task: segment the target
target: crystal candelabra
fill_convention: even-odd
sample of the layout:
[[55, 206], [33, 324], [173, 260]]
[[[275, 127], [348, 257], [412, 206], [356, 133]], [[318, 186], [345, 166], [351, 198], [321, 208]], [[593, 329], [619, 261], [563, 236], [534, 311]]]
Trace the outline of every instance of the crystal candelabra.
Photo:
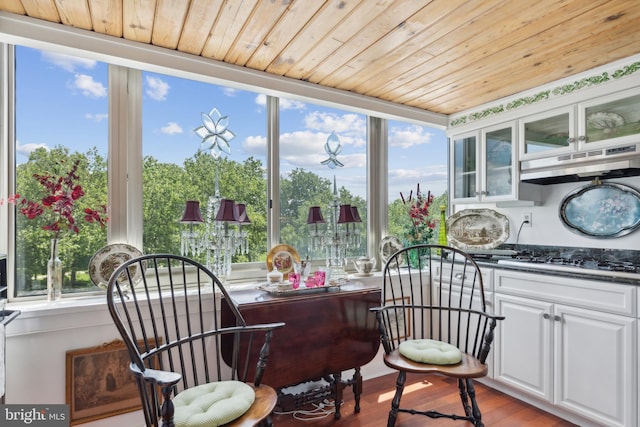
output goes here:
[[[181, 238], [181, 255], [192, 254], [198, 256], [204, 253], [205, 265], [220, 278], [224, 280], [229, 279], [234, 254], [248, 254], [248, 233], [242, 230], [242, 225], [250, 223], [246, 210], [246, 206], [240, 203], [236, 204], [233, 200], [220, 198], [218, 174], [216, 170], [214, 196], [210, 197], [207, 204], [206, 223], [201, 217], [198, 201], [188, 201], [181, 223], [189, 223], [189, 230], [182, 233]], [[193, 130], [201, 139], [201, 147], [207, 149], [216, 161], [222, 156], [231, 154], [230, 141], [236, 136], [228, 129], [229, 121], [229, 116], [224, 116], [214, 107], [209, 114], [200, 113], [203, 125]], [[200, 232], [194, 232], [193, 224], [205, 222], [204, 230]]]
[[335, 176], [334, 177], [333, 201], [330, 207], [330, 222], [326, 231], [320, 230], [318, 225], [326, 223], [322, 215], [320, 206], [310, 206], [307, 222], [311, 227], [308, 246], [310, 253], [325, 248], [326, 258], [326, 265], [330, 270], [330, 279], [341, 279], [346, 277], [344, 269], [348, 250], [352, 248], [359, 248], [361, 243], [360, 234], [356, 228], [356, 223], [362, 222], [357, 207], [349, 204], [339, 204]]
[[[204, 255], [205, 264], [218, 278], [226, 279], [230, 277], [234, 254], [248, 254], [248, 233], [242, 229], [243, 224], [250, 224], [245, 205], [228, 199], [222, 199], [217, 195], [208, 199], [206, 221], [202, 218], [198, 201], [187, 201], [186, 207], [181, 222], [189, 224], [189, 230], [181, 233], [181, 255], [190, 255], [197, 256]], [[194, 230], [193, 226], [198, 223], [205, 223], [204, 230]], [[235, 224], [236, 228], [232, 228]]]

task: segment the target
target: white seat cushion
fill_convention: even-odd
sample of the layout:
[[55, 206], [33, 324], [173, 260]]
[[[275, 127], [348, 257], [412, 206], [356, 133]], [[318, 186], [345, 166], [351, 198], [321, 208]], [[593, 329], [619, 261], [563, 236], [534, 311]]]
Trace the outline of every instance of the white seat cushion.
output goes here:
[[243, 415], [251, 406], [255, 399], [255, 391], [251, 386], [239, 381], [224, 381], [200, 385], [181, 391], [173, 400], [175, 409], [174, 422], [177, 427], [216, 427], [230, 422]]
[[459, 363], [462, 358], [461, 351], [456, 347], [445, 342], [428, 339], [417, 339], [402, 342], [399, 346], [398, 350], [401, 355], [413, 361], [423, 363], [441, 365], [447, 365]]

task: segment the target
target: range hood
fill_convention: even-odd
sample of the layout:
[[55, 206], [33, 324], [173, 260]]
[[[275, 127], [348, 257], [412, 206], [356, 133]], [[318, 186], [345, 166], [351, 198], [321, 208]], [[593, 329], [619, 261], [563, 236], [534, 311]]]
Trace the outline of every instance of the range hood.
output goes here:
[[545, 158], [520, 161], [520, 181], [530, 183], [543, 185], [561, 183], [587, 181], [597, 178], [602, 180], [627, 177], [640, 175], [640, 143], [620, 147], [591, 150]]

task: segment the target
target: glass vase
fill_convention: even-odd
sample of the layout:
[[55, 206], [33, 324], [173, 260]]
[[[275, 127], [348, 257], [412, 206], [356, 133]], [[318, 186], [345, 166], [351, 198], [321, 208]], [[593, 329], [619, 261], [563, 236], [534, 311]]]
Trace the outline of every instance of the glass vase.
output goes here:
[[58, 256], [59, 246], [58, 239], [51, 239], [51, 253], [50, 258], [47, 263], [47, 301], [57, 301], [61, 299], [62, 295], [63, 276], [62, 273], [62, 263]]

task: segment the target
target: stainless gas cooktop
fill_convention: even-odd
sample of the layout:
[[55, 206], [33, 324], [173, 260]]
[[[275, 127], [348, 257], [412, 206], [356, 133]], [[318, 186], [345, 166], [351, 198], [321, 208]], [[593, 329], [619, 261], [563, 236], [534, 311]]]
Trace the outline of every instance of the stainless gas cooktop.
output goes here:
[[498, 264], [517, 266], [533, 269], [551, 271], [581, 273], [616, 278], [628, 278], [640, 280], [640, 265], [628, 262], [587, 260], [547, 257], [517, 257], [515, 258], [498, 260]]

